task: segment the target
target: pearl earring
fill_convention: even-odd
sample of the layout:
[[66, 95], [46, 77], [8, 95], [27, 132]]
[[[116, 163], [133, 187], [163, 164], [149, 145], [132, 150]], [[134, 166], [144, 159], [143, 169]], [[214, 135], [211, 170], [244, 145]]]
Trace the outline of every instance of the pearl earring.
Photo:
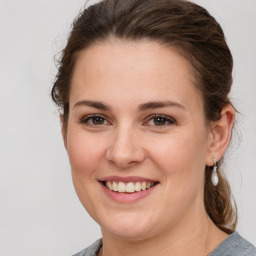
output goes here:
[[213, 186], [217, 186], [219, 180], [217, 172], [217, 167], [216, 160], [214, 157], [213, 161], [213, 165], [214, 163], [213, 168], [211, 178]]

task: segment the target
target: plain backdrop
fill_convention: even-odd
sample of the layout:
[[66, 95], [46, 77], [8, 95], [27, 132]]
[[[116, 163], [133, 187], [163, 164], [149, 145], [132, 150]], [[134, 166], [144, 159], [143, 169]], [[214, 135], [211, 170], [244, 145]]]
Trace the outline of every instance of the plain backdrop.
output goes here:
[[[54, 61], [54, 56], [60, 52], [65, 43], [73, 19], [86, 2], [81, 0], [0, 0], [0, 252], [1, 256], [31, 255], [44, 256], [69, 256], [79, 251], [100, 237], [100, 230], [97, 224], [93, 222], [81, 205], [77, 198], [72, 185], [69, 162], [62, 143], [58, 113], [50, 98], [50, 91], [56, 72]], [[238, 136], [234, 136], [233, 148], [228, 152], [226, 166], [228, 175], [237, 201], [239, 213], [239, 222], [237, 230], [252, 243], [256, 244], [256, 170], [255, 166], [256, 152], [256, 85], [256, 0], [196, 0], [195, 2], [204, 6], [219, 21], [223, 28], [234, 58], [234, 82], [231, 96], [236, 107], [242, 114], [238, 116], [237, 129]]]

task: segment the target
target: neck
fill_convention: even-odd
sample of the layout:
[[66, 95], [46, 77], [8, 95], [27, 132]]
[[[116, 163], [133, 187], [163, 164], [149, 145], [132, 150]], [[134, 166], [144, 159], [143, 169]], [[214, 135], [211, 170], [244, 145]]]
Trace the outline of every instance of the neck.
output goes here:
[[119, 255], [126, 256], [136, 255], [145, 256], [168, 256], [172, 255], [179, 256], [192, 255], [199, 256], [204, 256], [211, 252], [215, 248], [227, 237], [227, 234], [218, 229], [207, 216], [206, 212], [203, 212], [200, 218], [198, 214], [195, 222], [193, 218], [189, 217], [182, 220], [181, 224], [176, 226], [164, 233], [158, 234], [149, 238], [143, 238], [133, 241], [119, 238], [109, 234], [109, 233], [102, 228], [103, 240], [103, 246], [101, 253], [105, 256], [115, 256]]

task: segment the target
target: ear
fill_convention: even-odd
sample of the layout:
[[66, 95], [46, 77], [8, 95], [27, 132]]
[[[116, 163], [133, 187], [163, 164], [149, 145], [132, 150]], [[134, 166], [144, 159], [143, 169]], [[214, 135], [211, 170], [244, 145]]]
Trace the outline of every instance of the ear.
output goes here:
[[64, 144], [64, 145], [67, 150], [67, 137], [65, 136], [67, 136], [64, 126], [64, 118], [62, 114], [61, 113], [60, 117], [61, 131]]
[[233, 126], [234, 124], [235, 112], [234, 108], [230, 105], [226, 105], [222, 110], [221, 113], [221, 117], [220, 119], [216, 121], [212, 121], [210, 124], [210, 129], [209, 144], [207, 157], [206, 161], [206, 165], [211, 166], [213, 165], [213, 158], [215, 158], [217, 162], [219, 161], [224, 154], [230, 142], [232, 131]]

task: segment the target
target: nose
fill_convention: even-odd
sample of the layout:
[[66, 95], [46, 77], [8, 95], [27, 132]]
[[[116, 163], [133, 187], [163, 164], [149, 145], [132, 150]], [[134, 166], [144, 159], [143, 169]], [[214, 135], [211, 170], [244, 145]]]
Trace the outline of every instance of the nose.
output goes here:
[[121, 127], [115, 131], [111, 139], [110, 145], [106, 152], [106, 156], [107, 160], [113, 163], [120, 168], [125, 169], [129, 168], [144, 161], [146, 155], [144, 150], [141, 144], [141, 136], [132, 128], [127, 126], [125, 127]]

